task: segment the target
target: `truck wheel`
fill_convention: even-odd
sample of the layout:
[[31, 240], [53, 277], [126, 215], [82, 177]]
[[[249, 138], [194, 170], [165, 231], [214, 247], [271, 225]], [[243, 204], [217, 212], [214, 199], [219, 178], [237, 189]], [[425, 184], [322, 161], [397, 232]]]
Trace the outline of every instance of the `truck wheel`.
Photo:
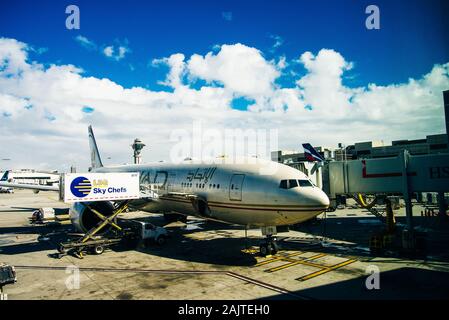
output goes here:
[[162, 236], [160, 236], [156, 239], [156, 243], [159, 245], [164, 245], [166, 242], [166, 237], [161, 235]]
[[100, 245], [96, 246], [94, 248], [94, 253], [98, 255], [102, 254], [104, 251], [104, 247]]

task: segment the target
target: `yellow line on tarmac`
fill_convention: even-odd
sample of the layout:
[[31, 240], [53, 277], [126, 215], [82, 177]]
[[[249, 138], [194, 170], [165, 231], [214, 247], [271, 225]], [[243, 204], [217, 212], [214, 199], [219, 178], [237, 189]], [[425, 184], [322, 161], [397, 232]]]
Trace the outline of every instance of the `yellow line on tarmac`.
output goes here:
[[296, 279], [296, 280], [301, 281], [305, 281], [315, 277], [323, 274], [350, 264], [357, 261], [358, 260], [350, 259], [348, 260], [343, 262], [329, 267], [325, 267], [325, 268], [321, 270], [307, 275]]
[[301, 251], [297, 252], [283, 256], [281, 255], [275, 256], [275, 257], [258, 263], [253, 266], [254, 267], [262, 266], [263, 265], [277, 261], [289, 258], [295, 256], [303, 254], [305, 252], [299, 252]]
[[[305, 258], [301, 260], [297, 260], [291, 261], [291, 262], [278, 267], [276, 267], [266, 270], [266, 272], [273, 272], [281, 270], [295, 265], [302, 264], [305, 262], [316, 259], [320, 258], [327, 255], [328, 254], [322, 253], [318, 254], [317, 254], [308, 258]], [[320, 266], [323, 267], [325, 266]]]

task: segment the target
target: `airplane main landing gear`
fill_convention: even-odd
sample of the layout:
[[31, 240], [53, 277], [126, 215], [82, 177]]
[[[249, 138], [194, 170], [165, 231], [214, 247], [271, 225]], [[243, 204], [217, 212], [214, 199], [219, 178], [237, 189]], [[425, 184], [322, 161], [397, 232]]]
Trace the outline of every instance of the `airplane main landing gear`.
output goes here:
[[277, 253], [279, 249], [277, 242], [277, 239], [271, 235], [268, 235], [260, 244], [260, 254], [265, 257], [265, 256], [269, 255], [273, 255]]

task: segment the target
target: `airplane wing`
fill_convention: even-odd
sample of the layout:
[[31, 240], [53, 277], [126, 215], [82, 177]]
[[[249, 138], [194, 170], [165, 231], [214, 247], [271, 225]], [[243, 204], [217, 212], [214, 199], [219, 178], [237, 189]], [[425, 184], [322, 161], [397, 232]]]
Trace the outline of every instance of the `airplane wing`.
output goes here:
[[175, 192], [169, 192], [165, 194], [164, 195], [164, 196], [173, 197], [182, 197], [191, 200], [199, 200], [197, 199], [203, 200], [203, 197], [200, 196], [196, 194], [189, 193]]

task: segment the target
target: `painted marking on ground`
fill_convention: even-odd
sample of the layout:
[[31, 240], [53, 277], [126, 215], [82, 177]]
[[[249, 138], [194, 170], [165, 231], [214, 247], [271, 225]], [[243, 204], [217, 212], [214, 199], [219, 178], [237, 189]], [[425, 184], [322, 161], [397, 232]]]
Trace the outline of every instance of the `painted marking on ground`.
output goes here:
[[332, 266], [325, 266], [323, 265], [321, 270], [317, 271], [301, 277], [300, 277], [295, 280], [301, 281], [305, 281], [318, 276], [337, 269], [355, 262], [358, 260], [353, 259], [349, 259], [345, 261]]
[[281, 261], [290, 261], [290, 262], [281, 266], [276, 267], [265, 270], [265, 272], [274, 272], [290, 267], [312, 260], [320, 258], [324, 256], [326, 256], [326, 254], [322, 253], [318, 254], [317, 254], [310, 257], [300, 257], [301, 260], [291, 259], [284, 259]]
[[280, 271], [296, 265], [303, 265], [321, 269], [301, 277], [294, 279], [300, 281], [305, 281], [318, 276], [340, 268], [355, 262], [358, 260], [352, 259], [348, 259], [344, 261], [337, 264], [331, 266], [318, 263], [312, 261], [328, 255], [324, 253], [318, 253], [309, 257], [301, 257], [300, 255], [308, 252], [299, 251], [294, 253], [286, 254], [278, 254], [265, 260], [259, 262], [252, 267], [258, 267], [280, 261], [289, 262], [280, 266], [273, 267], [263, 271], [270, 273]]

